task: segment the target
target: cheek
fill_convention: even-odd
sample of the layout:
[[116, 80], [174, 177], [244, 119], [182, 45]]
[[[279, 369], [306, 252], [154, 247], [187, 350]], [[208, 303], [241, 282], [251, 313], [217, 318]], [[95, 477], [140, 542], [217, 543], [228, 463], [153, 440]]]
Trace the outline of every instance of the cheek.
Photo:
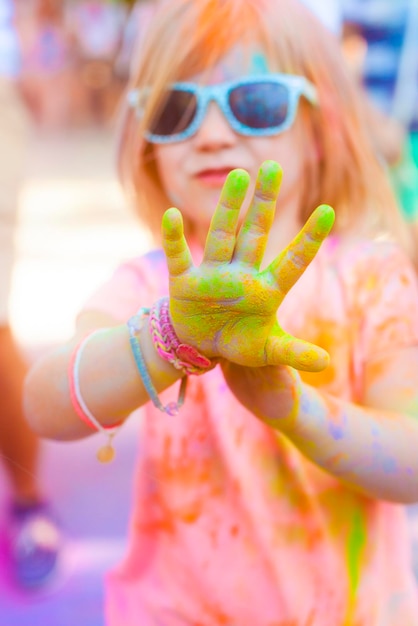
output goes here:
[[255, 163], [257, 171], [263, 161], [271, 159], [279, 163], [283, 169], [284, 177], [289, 164], [294, 162], [294, 154], [296, 151], [296, 145], [284, 134], [276, 136], [270, 137], [251, 138], [249, 145], [252, 154], [254, 165]]
[[171, 150], [171, 146], [166, 146], [154, 145], [154, 156], [157, 170], [161, 178], [163, 178], [170, 172], [172, 168], [173, 158], [173, 151]]
[[181, 165], [184, 161], [183, 151], [180, 145], [165, 146], [155, 145], [154, 148], [154, 154], [156, 167], [162, 186], [169, 197], [176, 195], [181, 184]]
[[187, 195], [186, 182], [182, 172], [182, 165], [185, 161], [186, 155], [183, 144], [172, 144], [174, 145], [162, 146], [158, 145], [154, 146], [154, 153], [155, 163], [159, 180], [162, 188], [170, 203], [180, 209], [183, 209]]

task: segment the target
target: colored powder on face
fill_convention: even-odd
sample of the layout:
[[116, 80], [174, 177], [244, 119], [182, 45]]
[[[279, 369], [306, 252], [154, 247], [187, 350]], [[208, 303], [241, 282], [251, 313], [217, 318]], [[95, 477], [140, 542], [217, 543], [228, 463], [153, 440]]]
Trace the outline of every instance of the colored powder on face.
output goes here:
[[269, 72], [268, 61], [265, 54], [261, 52], [256, 52], [252, 55], [251, 59], [250, 72], [256, 74], [268, 74]]
[[237, 77], [255, 74], [259, 76], [268, 75], [270, 72], [267, 56], [263, 53], [261, 47], [251, 41], [244, 43], [241, 38], [236, 44], [231, 45], [230, 49], [223, 54], [211, 69], [210, 75], [212, 83], [221, 82], [237, 79]]

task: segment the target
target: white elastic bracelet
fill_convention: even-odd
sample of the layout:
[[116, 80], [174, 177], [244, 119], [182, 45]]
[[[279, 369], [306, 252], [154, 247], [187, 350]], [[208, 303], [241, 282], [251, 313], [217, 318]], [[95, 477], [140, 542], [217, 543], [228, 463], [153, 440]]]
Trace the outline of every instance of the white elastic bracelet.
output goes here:
[[115, 452], [111, 441], [122, 424], [118, 424], [113, 427], [106, 428], [96, 419], [87, 406], [82, 396], [80, 385], [79, 369], [83, 352], [87, 344], [92, 337], [107, 332], [109, 328], [103, 328], [92, 332], [85, 337], [78, 345], [75, 349], [70, 363], [69, 378], [71, 399], [73, 404], [73, 407], [79, 417], [91, 427], [93, 427], [108, 438], [107, 444], [99, 449], [97, 455], [98, 460], [104, 463], [110, 462], [115, 457]]

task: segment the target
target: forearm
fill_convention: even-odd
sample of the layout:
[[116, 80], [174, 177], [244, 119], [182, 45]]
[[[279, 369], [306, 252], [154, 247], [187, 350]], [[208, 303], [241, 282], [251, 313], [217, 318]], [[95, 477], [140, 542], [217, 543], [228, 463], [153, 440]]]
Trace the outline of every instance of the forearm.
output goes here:
[[224, 361], [222, 365], [225, 378], [231, 390], [245, 407], [270, 427], [282, 433], [312, 462], [345, 483], [373, 498], [409, 503], [418, 501], [418, 420], [410, 415], [369, 408], [351, 403], [320, 391], [302, 382], [297, 371], [288, 367], [243, 368]]
[[298, 410], [292, 419], [283, 423], [283, 431], [305, 456], [317, 465], [346, 483], [372, 497], [403, 503], [410, 503], [418, 501], [418, 420], [408, 415], [367, 408], [333, 397], [302, 383]]
[[[83, 352], [79, 369], [80, 388], [84, 401], [91, 412], [103, 426], [109, 426], [127, 418], [134, 410], [149, 401], [149, 396], [143, 385], [137, 369], [130, 345], [128, 328], [124, 325], [110, 328], [104, 332], [90, 338]], [[24, 399], [26, 416], [32, 428], [42, 437], [65, 440], [81, 438], [94, 432], [76, 415], [71, 402], [69, 389], [68, 372], [70, 357], [78, 341], [74, 339], [63, 347], [48, 354], [33, 367], [26, 380]], [[148, 328], [148, 319], [145, 319], [143, 328], [138, 337], [146, 364], [155, 388], [159, 392], [173, 384], [180, 376], [179, 372], [160, 358], [154, 348]]]

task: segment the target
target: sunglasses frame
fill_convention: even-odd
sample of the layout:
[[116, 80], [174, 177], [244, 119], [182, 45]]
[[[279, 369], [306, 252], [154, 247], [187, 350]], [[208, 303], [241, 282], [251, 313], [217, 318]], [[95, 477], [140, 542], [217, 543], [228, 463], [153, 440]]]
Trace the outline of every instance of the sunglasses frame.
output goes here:
[[[270, 74], [250, 75], [236, 80], [210, 85], [200, 85], [190, 82], [178, 82], [173, 84], [171, 88], [194, 94], [197, 101], [196, 113], [193, 120], [189, 126], [181, 132], [170, 135], [159, 135], [148, 131], [143, 134], [145, 138], [149, 143], [162, 144], [179, 142], [190, 138], [198, 131], [204, 119], [209, 103], [215, 101], [233, 130], [240, 135], [251, 137], [271, 136], [279, 134], [291, 127], [295, 118], [300, 97], [304, 96], [313, 106], [318, 104], [317, 94], [315, 86], [305, 77], [287, 74], [272, 73]], [[247, 85], [265, 84], [270, 83], [286, 87], [289, 94], [288, 112], [285, 120], [277, 126], [266, 128], [252, 128], [244, 124], [237, 119], [229, 106], [228, 97], [232, 90]], [[142, 117], [146, 97], [149, 92], [149, 89], [133, 89], [128, 92], [128, 105], [135, 110], [138, 117]]]

